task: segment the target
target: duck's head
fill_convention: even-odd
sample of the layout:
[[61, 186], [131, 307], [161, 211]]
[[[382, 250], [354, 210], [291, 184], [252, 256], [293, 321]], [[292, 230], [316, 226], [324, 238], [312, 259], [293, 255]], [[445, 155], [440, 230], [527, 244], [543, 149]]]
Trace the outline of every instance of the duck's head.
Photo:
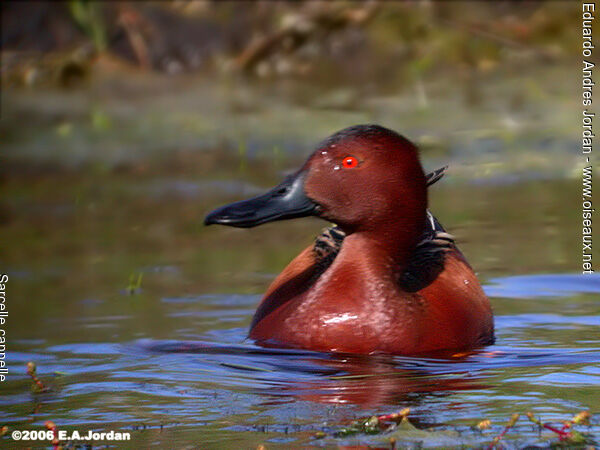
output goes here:
[[314, 215], [336, 223], [348, 234], [358, 231], [375, 231], [401, 227], [404, 232], [414, 227], [419, 234], [422, 230], [427, 202], [427, 193], [425, 177], [419, 160], [416, 147], [409, 141], [395, 132], [377, 125], [357, 125], [339, 131], [321, 143], [301, 168], [273, 189], [262, 195], [218, 208], [206, 216], [204, 224], [220, 224], [238, 227], [251, 227], [272, 221]]

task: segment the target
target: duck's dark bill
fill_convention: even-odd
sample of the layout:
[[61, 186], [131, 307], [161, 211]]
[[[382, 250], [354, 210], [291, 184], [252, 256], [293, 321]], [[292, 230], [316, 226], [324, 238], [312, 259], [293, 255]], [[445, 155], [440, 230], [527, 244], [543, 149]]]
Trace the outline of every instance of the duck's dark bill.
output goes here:
[[247, 200], [237, 202], [218, 208], [207, 215], [204, 221], [205, 225], [218, 224], [244, 228], [256, 226], [268, 222], [312, 215], [318, 206], [308, 198], [304, 192], [304, 183], [305, 173], [300, 172], [289, 177], [276, 187], [264, 194]]

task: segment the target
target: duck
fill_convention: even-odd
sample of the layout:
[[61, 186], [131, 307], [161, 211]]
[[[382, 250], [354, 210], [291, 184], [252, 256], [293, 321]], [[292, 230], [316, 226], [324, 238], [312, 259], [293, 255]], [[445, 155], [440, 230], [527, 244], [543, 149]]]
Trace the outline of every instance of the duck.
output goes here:
[[242, 228], [248, 228], [275, 221], [315, 216], [332, 223], [277, 276], [266, 291], [256, 310], [250, 326], [249, 336], [256, 344], [267, 347], [284, 347], [334, 353], [411, 355], [476, 349], [494, 342], [494, 321], [491, 305], [473, 270], [453, 239], [428, 209], [428, 188], [444, 175], [446, 167], [425, 175], [416, 145], [395, 131], [375, 124], [346, 127], [322, 141], [299, 169], [274, 188], [261, 195], [217, 208], [205, 217], [205, 225], [217, 224]]

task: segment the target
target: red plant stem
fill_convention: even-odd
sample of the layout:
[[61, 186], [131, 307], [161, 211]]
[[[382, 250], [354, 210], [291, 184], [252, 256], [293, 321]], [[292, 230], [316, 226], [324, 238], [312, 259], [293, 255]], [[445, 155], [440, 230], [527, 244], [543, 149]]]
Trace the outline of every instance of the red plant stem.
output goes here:
[[404, 409], [398, 412], [379, 416], [376, 418], [380, 421], [396, 421], [404, 419], [409, 413], [410, 411], [409, 407]]
[[397, 419], [399, 417], [401, 417], [396, 413], [391, 413], [393, 414], [382, 415], [377, 417], [379, 421], [389, 421]]
[[495, 437], [491, 444], [489, 445], [488, 450], [492, 450], [500, 441], [509, 430], [514, 426], [520, 415], [515, 413], [511, 417], [511, 419], [504, 429], [499, 435]]
[[563, 428], [562, 426], [561, 431], [563, 431], [563, 432], [569, 428], [571, 428], [572, 424], [570, 422], [566, 422], [563, 424]]
[[568, 432], [564, 431], [564, 427], [562, 430], [558, 429], [547, 423], [543, 423], [542, 426], [547, 429], [559, 435], [559, 440], [563, 440], [568, 438], [571, 436], [571, 432]]
[[501, 440], [511, 427], [507, 426], [506, 426], [504, 430], [497, 436], [496, 437], [492, 443], [488, 448], [488, 450], [492, 450], [499, 442]]

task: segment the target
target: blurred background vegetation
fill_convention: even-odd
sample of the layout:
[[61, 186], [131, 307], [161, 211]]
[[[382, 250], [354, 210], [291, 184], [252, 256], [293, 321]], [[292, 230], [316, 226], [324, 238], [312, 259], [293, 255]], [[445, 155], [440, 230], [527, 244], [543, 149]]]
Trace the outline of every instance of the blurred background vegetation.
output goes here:
[[174, 74], [189, 72], [239, 71], [262, 77], [315, 78], [336, 84], [380, 81], [397, 82], [407, 77], [458, 70], [469, 76], [471, 71], [490, 72], [509, 61], [550, 62], [570, 56], [579, 36], [573, 24], [578, 14], [571, 2], [544, 1], [450, 2], [415, 1], [396, 2], [304, 1], [293, 2], [259, 1], [220, 1], [203, 0], [160, 2], [103, 2], [72, 0], [66, 2], [8, 2], [2, 6], [3, 22], [2, 40], [4, 81], [9, 86], [56, 82], [67, 84], [110, 63], [117, 64], [122, 70], [136, 68]]
[[[111, 166], [176, 151], [229, 147], [232, 153], [251, 158], [261, 150], [277, 157], [290, 155], [290, 146], [305, 156], [303, 149], [339, 128], [358, 122], [383, 122], [425, 145], [445, 152], [457, 140], [456, 132], [478, 130], [471, 136], [483, 142], [482, 151], [494, 151], [498, 146], [511, 150], [516, 131], [533, 125], [542, 134], [549, 128], [569, 126], [561, 112], [574, 90], [564, 85], [578, 56], [577, 10], [571, 2], [550, 1], [444, 2], [422, 1], [389, 2], [309, 1], [290, 2], [246, 1], [101, 2], [74, 0], [63, 2], [7, 2], [2, 5], [2, 118], [0, 131], [6, 147], [4, 157], [13, 160], [28, 157], [68, 165], [101, 161]], [[540, 117], [551, 111], [556, 119]]]

